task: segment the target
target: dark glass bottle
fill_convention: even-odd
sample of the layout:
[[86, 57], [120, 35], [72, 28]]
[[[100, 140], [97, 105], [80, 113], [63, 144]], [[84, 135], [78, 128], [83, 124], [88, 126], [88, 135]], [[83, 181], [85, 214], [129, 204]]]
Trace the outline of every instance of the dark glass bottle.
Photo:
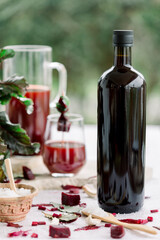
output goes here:
[[99, 206], [106, 211], [120, 213], [129, 213], [139, 210], [143, 204], [144, 194], [144, 177], [145, 155], [145, 142], [146, 120], [146, 85], [144, 77], [131, 66], [131, 47], [133, 44], [133, 31], [129, 30], [116, 30], [113, 35], [114, 53], [114, 66], [110, 69], [103, 73], [98, 83], [98, 125], [97, 160], [97, 172], [98, 198]]

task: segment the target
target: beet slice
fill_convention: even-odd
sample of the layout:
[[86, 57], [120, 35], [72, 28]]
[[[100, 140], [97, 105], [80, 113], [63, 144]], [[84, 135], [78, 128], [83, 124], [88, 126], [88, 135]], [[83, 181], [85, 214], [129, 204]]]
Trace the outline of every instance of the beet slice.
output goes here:
[[74, 194], [66, 193], [62, 192], [61, 201], [62, 199], [62, 204], [64, 205], [71, 206], [75, 206], [79, 204], [80, 202], [80, 195], [76, 194]]
[[49, 228], [49, 236], [53, 237], [54, 238], [67, 238], [71, 235], [70, 230], [68, 227], [61, 225], [50, 225]]
[[111, 232], [111, 237], [114, 238], [122, 238], [125, 234], [124, 227], [122, 226], [117, 226], [119, 225], [115, 226], [111, 226], [110, 230], [111, 230], [110, 234]]
[[28, 180], [32, 180], [36, 178], [35, 177], [30, 168], [29, 168], [25, 166], [21, 167], [23, 168], [23, 172], [24, 178]]
[[82, 186], [68, 185], [61, 185], [62, 189], [66, 190], [75, 189], [82, 189]]

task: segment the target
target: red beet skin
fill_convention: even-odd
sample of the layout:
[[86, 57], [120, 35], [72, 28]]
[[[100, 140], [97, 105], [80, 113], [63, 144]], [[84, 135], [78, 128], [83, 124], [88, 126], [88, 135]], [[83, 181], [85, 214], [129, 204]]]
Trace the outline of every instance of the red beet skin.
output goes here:
[[49, 230], [49, 236], [53, 237], [54, 238], [67, 238], [71, 235], [70, 230], [68, 227], [61, 225], [50, 225]]
[[79, 204], [80, 202], [80, 195], [76, 194], [66, 193], [62, 192], [61, 200], [63, 205], [74, 206]]
[[32, 169], [27, 168], [29, 167], [24, 166], [22, 167], [23, 171], [24, 178], [28, 180], [32, 180], [36, 178], [35, 177], [31, 170]]
[[125, 235], [125, 232], [123, 226], [111, 226], [111, 237], [114, 238], [118, 238], [116, 239], [121, 238]]

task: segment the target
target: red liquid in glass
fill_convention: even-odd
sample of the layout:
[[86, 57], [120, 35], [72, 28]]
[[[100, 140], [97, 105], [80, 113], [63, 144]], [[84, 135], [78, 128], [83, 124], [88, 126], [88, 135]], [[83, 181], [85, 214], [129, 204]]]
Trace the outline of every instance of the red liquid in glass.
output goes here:
[[77, 142], [73, 142], [65, 141], [64, 142], [60, 141], [48, 141], [48, 143], [44, 144], [43, 157], [44, 162], [47, 167], [51, 173], [77, 173], [85, 163], [85, 145], [81, 143]]
[[26, 130], [32, 142], [38, 142], [43, 145], [43, 139], [46, 125], [47, 117], [49, 113], [49, 107], [50, 91], [48, 87], [39, 85], [30, 85], [26, 92], [25, 96], [32, 99], [34, 104], [34, 109], [32, 114], [27, 114], [25, 107], [20, 101], [13, 97], [7, 107], [7, 111], [9, 116], [10, 121], [13, 123], [19, 123], [23, 129], [24, 128]]

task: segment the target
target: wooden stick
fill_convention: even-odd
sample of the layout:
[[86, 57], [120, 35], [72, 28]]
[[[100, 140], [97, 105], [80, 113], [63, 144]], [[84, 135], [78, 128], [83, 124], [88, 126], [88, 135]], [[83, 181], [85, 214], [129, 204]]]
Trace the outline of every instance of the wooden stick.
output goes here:
[[111, 223], [116, 225], [120, 225], [124, 227], [129, 229], [142, 231], [147, 233], [154, 234], [154, 235], [158, 233], [157, 232], [154, 228], [151, 227], [138, 224], [131, 224], [122, 222], [117, 219], [111, 214], [106, 212], [107, 215], [108, 213], [108, 216], [106, 217], [99, 216], [98, 214], [94, 214], [93, 212], [93, 214], [89, 212], [87, 212], [87, 209], [83, 209], [85, 210], [82, 210], [82, 213], [87, 216], [91, 215], [91, 216], [95, 218], [100, 219], [105, 222]]
[[7, 159], [5, 159], [5, 164], [7, 173], [9, 180], [10, 185], [10, 189], [16, 192], [17, 194], [17, 191], [14, 180], [12, 169], [11, 162], [9, 158]]
[[89, 185], [85, 185], [81, 188], [91, 197], [96, 197], [97, 195], [96, 191], [91, 190], [88, 186]]

